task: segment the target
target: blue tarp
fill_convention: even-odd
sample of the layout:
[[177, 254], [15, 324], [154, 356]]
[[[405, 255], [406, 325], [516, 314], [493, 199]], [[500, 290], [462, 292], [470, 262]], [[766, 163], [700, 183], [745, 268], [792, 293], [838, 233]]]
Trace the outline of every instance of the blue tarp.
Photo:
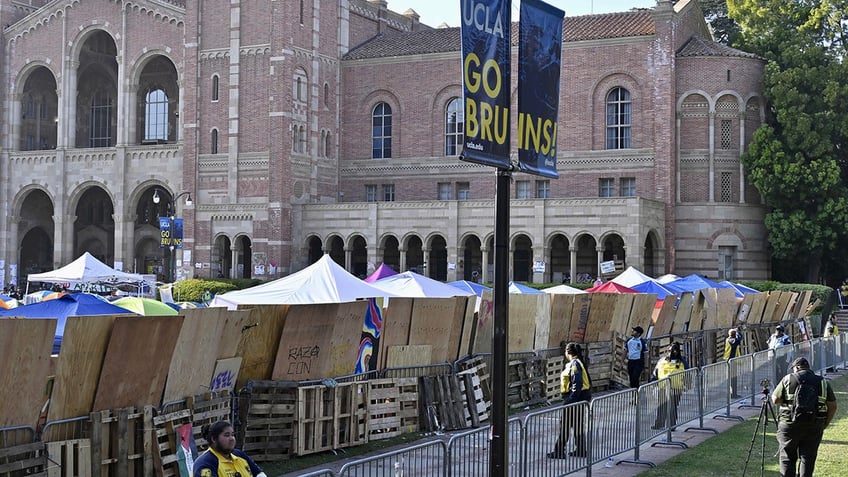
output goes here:
[[109, 303], [94, 295], [85, 293], [72, 293], [54, 299], [17, 307], [12, 309], [0, 309], [0, 316], [11, 316], [31, 318], [56, 318], [58, 321], [53, 353], [58, 353], [66, 322], [68, 316], [113, 315], [123, 314], [136, 315], [125, 309]]
[[454, 286], [463, 290], [471, 292], [475, 294], [479, 297], [482, 297], [483, 292], [492, 290], [492, 289], [484, 285], [478, 283], [465, 280], [455, 281], [449, 282], [446, 284]]
[[734, 288], [731, 286], [726, 286], [696, 274], [692, 274], [664, 284], [662, 286], [675, 293], [689, 292], [707, 288]]
[[740, 284], [727, 281], [721, 281], [720, 285], [736, 289], [736, 296], [740, 298], [744, 297], [744, 294], [753, 293], [760, 293], [760, 291], [754, 289]]
[[516, 282], [510, 281], [508, 284], [508, 289], [509, 293], [528, 294], [539, 294], [544, 292], [531, 287], [526, 286]]
[[643, 293], [652, 293], [656, 294], [658, 300], [664, 300], [667, 296], [677, 294], [660, 284], [651, 280], [632, 286], [630, 288], [638, 292]]

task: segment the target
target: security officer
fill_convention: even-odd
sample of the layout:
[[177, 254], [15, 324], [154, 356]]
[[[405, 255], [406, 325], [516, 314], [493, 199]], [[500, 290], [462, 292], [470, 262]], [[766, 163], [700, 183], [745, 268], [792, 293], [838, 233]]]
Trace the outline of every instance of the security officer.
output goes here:
[[[723, 357], [726, 362], [739, 355], [739, 348], [743, 339], [741, 335], [735, 327], [728, 330], [728, 336], [725, 341], [725, 347]], [[737, 386], [736, 370], [733, 365], [731, 365], [730, 374], [730, 384], [731, 398], [739, 398]]]
[[[834, 417], [837, 407], [835, 396], [829, 382], [811, 371], [808, 360], [802, 356], [792, 361], [792, 373], [786, 375], [775, 388], [771, 396], [774, 404], [780, 406], [780, 415], [778, 419], [777, 441], [780, 447], [779, 452], [780, 473], [782, 477], [812, 477], [818, 450], [825, 429]], [[792, 422], [792, 407], [793, 399], [800, 386], [801, 379], [811, 382], [819, 390], [818, 411], [815, 420], [800, 422]], [[796, 475], [796, 463], [800, 459], [800, 467]], [[798, 379], [791, 378], [794, 373]]]
[[655, 422], [651, 429], [659, 430], [664, 428], [667, 417], [671, 419], [669, 423], [673, 431], [677, 421], [677, 410], [686, 384], [683, 372], [688, 368], [688, 362], [682, 355], [681, 344], [675, 341], [669, 347], [666, 355], [657, 362], [652, 375], [652, 381], [671, 378], [662, 382], [659, 388], [659, 405]]
[[640, 383], [640, 379], [645, 366], [645, 354], [647, 351], [646, 341], [642, 338], [644, 331], [641, 326], [637, 326], [632, 329], [631, 337], [625, 343], [625, 349], [627, 369], [629, 378], [629, 384], [631, 388], [638, 388]]
[[[583, 362], [582, 349], [578, 343], [570, 342], [565, 347], [565, 356], [568, 361], [561, 375], [561, 391], [566, 405], [580, 402], [587, 402], [591, 400], [591, 379]], [[585, 422], [584, 409], [578, 406], [565, 407], [561, 424], [561, 430], [553, 451], [547, 454], [547, 458], [560, 459], [567, 458], [565, 450], [570, 431], [574, 430], [575, 450], [568, 453], [567, 456], [586, 457], [587, 453], [585, 434]]]

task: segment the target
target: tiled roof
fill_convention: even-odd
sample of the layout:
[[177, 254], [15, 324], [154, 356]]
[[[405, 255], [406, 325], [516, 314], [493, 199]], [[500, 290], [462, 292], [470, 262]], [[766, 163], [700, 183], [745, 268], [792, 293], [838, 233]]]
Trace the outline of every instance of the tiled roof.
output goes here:
[[[461, 51], [461, 36], [459, 27], [452, 27], [376, 36], [351, 50], [344, 58], [350, 60]], [[640, 36], [649, 36], [656, 33], [650, 9], [627, 12], [571, 17], [565, 17], [563, 25], [563, 41], [568, 42], [573, 41]], [[512, 44], [518, 44], [518, 23], [513, 23], [511, 31]]]
[[677, 53], [677, 57], [715, 56], [728, 57], [759, 58], [754, 54], [732, 48], [726, 45], [699, 37], [693, 36]]

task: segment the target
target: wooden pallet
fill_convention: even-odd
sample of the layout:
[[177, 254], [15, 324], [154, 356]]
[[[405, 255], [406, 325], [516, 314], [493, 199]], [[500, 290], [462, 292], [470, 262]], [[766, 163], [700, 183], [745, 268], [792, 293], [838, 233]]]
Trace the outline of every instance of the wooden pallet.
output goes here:
[[423, 377], [419, 378], [419, 396], [421, 408], [423, 413], [422, 430], [431, 431], [466, 429], [470, 427], [470, 418], [464, 392], [460, 386], [458, 375], [445, 375], [441, 376]]
[[507, 371], [507, 402], [510, 407], [516, 409], [545, 402], [545, 392], [542, 379], [543, 374], [541, 361], [537, 358], [521, 358], [523, 359], [512, 360], [508, 362]]
[[459, 364], [459, 370], [473, 372], [478, 376], [480, 387], [483, 393], [484, 400], [487, 404], [487, 413], [490, 412], [492, 397], [490, 383], [490, 377], [488, 367], [484, 358], [480, 356], [475, 356]]
[[0, 448], [0, 477], [38, 476], [37, 477], [47, 476], [46, 467], [47, 462], [46, 455], [44, 451], [46, 445], [42, 442], [33, 442], [23, 444]]
[[369, 416], [368, 427], [369, 440], [379, 440], [394, 437], [404, 433], [416, 432], [418, 428], [418, 378], [399, 378], [375, 379], [367, 382], [369, 389], [369, 399], [368, 412]]
[[368, 415], [368, 386], [364, 383], [341, 383], [333, 387], [328, 387], [323, 385], [299, 387], [297, 404], [296, 451], [297, 455], [305, 455], [367, 443], [368, 433], [367, 427]]
[[419, 431], [419, 394], [418, 379], [414, 377], [406, 377], [402, 378], [395, 378], [398, 388], [400, 427], [402, 433], [413, 433]]
[[157, 476], [168, 477], [179, 476], [179, 465], [177, 453], [178, 444], [176, 433], [177, 429], [181, 426], [192, 422], [192, 416], [190, 408], [177, 411], [167, 414], [152, 416], [153, 430], [155, 437], [155, 446], [153, 452], [154, 463]]
[[91, 430], [91, 468], [93, 477], [123, 477], [152, 476], [153, 472], [151, 453], [145, 454], [145, 449], [153, 449], [152, 433], [144, 431], [152, 428], [152, 422], [145, 422], [152, 417], [152, 412], [139, 411], [134, 408], [123, 408], [125, 409], [98, 411], [90, 414]]
[[466, 423], [475, 428], [479, 426], [480, 422], [488, 420], [489, 414], [490, 403], [485, 400], [479, 378], [476, 373], [470, 372], [462, 372], [457, 375], [459, 379], [459, 383], [467, 404]]
[[71, 439], [73, 440], [57, 441], [46, 443], [46, 447], [48, 459], [47, 468], [47, 473], [48, 477], [82, 477], [90, 475], [91, 471], [91, 443], [90, 439]]
[[297, 411], [298, 388], [296, 382], [282, 381], [248, 381], [244, 391], [239, 396], [239, 415], [238, 438], [243, 450], [257, 462], [277, 461], [290, 458], [295, 449], [295, 426]]
[[588, 371], [592, 381], [592, 390], [604, 390], [609, 389], [612, 378], [612, 370], [615, 365], [615, 354], [616, 350], [613, 341], [601, 341], [586, 344], [584, 354], [589, 360]]
[[549, 401], [553, 401], [562, 400], [561, 385], [561, 375], [564, 365], [564, 357], [562, 356], [549, 357], [545, 362], [545, 378], [544, 382], [546, 399]]
[[334, 436], [333, 447], [339, 449], [360, 445], [368, 442], [368, 424], [369, 414], [368, 410], [369, 398], [369, 388], [366, 382], [351, 382], [337, 385], [334, 389], [335, 393], [335, 404], [333, 420]]
[[231, 408], [232, 396], [228, 391], [224, 390], [219, 392], [214, 392], [205, 393], [187, 398], [188, 405], [192, 413], [192, 422], [193, 426], [192, 431], [197, 449], [199, 453], [207, 449], [208, 445], [205, 438], [202, 434], [202, 426], [220, 421], [227, 421], [232, 422], [232, 410]]

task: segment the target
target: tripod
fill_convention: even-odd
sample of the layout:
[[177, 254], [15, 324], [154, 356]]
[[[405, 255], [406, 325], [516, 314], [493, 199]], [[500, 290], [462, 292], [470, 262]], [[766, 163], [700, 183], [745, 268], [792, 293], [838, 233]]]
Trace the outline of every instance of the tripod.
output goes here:
[[760, 431], [760, 427], [762, 424], [762, 438], [761, 451], [762, 455], [761, 468], [761, 476], [764, 475], [765, 454], [766, 440], [766, 429], [769, 422], [769, 413], [776, 427], [777, 425], [777, 419], [772, 405], [770, 399], [769, 387], [770, 383], [766, 378], [761, 383], [763, 387], [760, 393], [762, 396], [761, 400], [762, 402], [760, 411], [754, 433], [752, 437], [750, 446], [748, 451], [743, 470], [742, 477], [745, 477], [751, 455], [757, 436]]

